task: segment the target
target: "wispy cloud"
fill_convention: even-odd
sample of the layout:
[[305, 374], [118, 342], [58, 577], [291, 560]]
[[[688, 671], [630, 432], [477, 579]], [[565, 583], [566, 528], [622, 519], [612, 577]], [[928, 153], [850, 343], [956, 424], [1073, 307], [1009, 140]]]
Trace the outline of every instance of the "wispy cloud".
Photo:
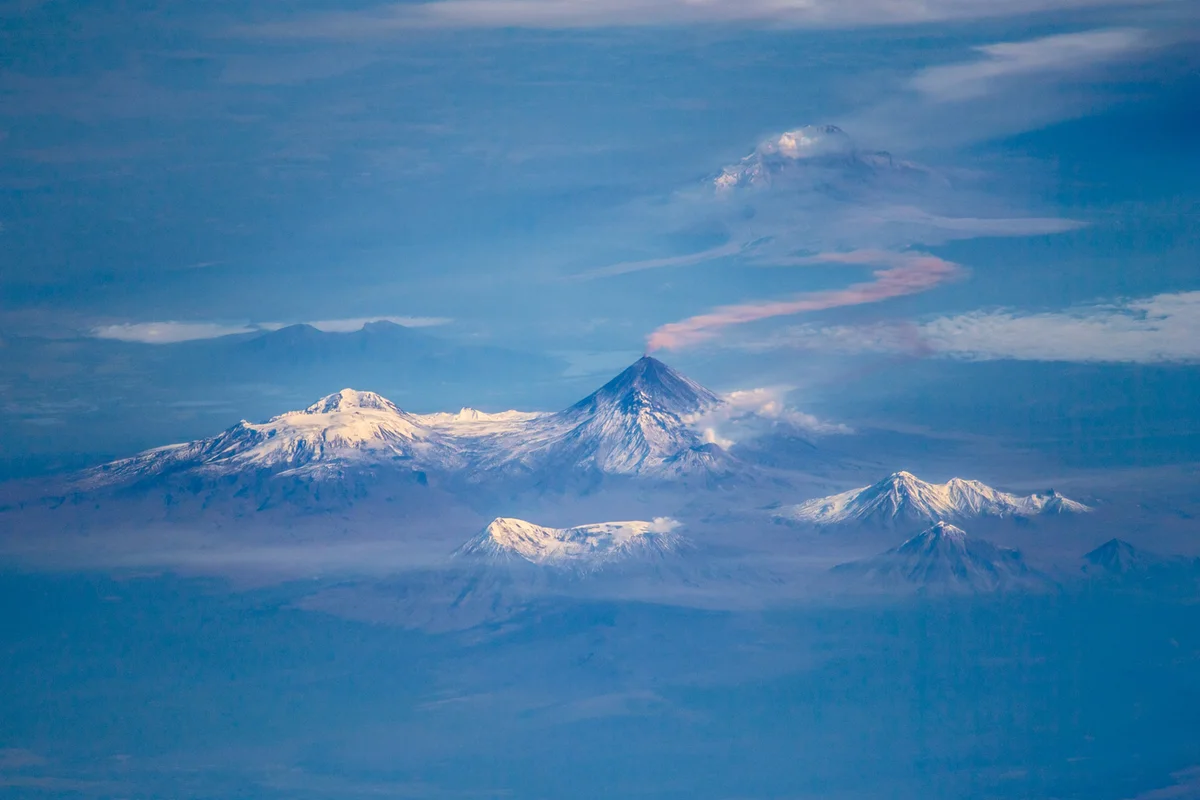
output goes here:
[[705, 440], [727, 448], [739, 442], [758, 438], [781, 427], [790, 429], [794, 432], [807, 435], [850, 434], [852, 429], [842, 424], [826, 422], [815, 416], [788, 406], [784, 400], [789, 390], [785, 387], [766, 387], [731, 392], [723, 396], [723, 403], [687, 421], [701, 433]]
[[1189, 767], [1183, 770], [1173, 773], [1171, 777], [1175, 781], [1173, 785], [1155, 789], [1141, 793], [1130, 800], [1189, 800], [1200, 795], [1200, 765]]
[[888, 299], [927, 291], [961, 274], [961, 266], [930, 254], [915, 252], [898, 253], [870, 250], [858, 250], [844, 253], [827, 253], [796, 260], [800, 263], [828, 263], [884, 267], [874, 272], [874, 281], [855, 283], [842, 289], [804, 293], [785, 300], [771, 300], [723, 306], [706, 313], [662, 326], [649, 335], [647, 346], [648, 351], [681, 349], [715, 338], [725, 328], [771, 318], [878, 302]]
[[1144, 50], [1151, 45], [1151, 38], [1146, 31], [1135, 29], [1107, 29], [1057, 35], [1024, 41], [991, 44], [977, 48], [982, 57], [977, 60], [928, 68], [914, 75], [910, 86], [923, 95], [937, 101], [961, 101], [990, 94], [998, 81], [1014, 78], [1024, 78], [1087, 68]]
[[[930, 148], [958, 146], [1034, 130], [1059, 121], [1085, 116], [1130, 99], [1146, 61], [1155, 60], [1157, 80], [1171, 81], [1172, 77], [1194, 71], [1194, 22], [1188, 21], [1173, 32], [1162, 27], [1092, 29], [1022, 40], [996, 42], [975, 47], [967, 58], [923, 68], [895, 79], [890, 90], [845, 120], [864, 135], [883, 134], [896, 146]], [[1176, 8], [1192, 21], [1196, 13]], [[1174, 49], [1176, 56], [1168, 60], [1163, 56]]]
[[1014, 360], [1101, 363], [1200, 363], [1200, 290], [1082, 306], [1054, 312], [1031, 313], [1012, 310], [978, 311], [894, 325], [811, 327], [797, 326], [759, 343], [758, 347], [794, 347], [851, 352], [899, 352], [965, 360]]
[[744, 249], [744, 245], [737, 243], [730, 243], [724, 245], [696, 252], [678, 256], [620, 262], [603, 267], [588, 270], [571, 276], [572, 280], [589, 280], [599, 278], [610, 277], [648, 270], [686, 266], [691, 266], [720, 258], [736, 255]]
[[[150, 322], [112, 324], [95, 327], [89, 333], [95, 338], [154, 344], [166, 344], [216, 338], [224, 336], [277, 330], [296, 323], [271, 322], [255, 323], [158, 321]], [[407, 327], [427, 327], [447, 324], [453, 320], [441, 317], [378, 316], [310, 321], [303, 323], [326, 332], [353, 332], [361, 329], [368, 323], [384, 321]]]
[[[436, 28], [521, 28], [562, 29], [708, 24], [734, 24], [752, 26], [782, 26], [806, 28], [842, 28], [871, 27], [1007, 16], [1057, 10], [1123, 4], [1122, 0], [1013, 0], [1003, 3], [986, 3], [973, 0], [864, 0], [852, 4], [833, 0], [568, 0], [439, 0], [432, 2], [382, 4], [362, 11], [324, 14], [258, 26], [248, 31], [256, 35], [337, 39], [375, 38], [413, 29]], [[1143, 0], [1142, 5], [1155, 4], [1156, 0]]]

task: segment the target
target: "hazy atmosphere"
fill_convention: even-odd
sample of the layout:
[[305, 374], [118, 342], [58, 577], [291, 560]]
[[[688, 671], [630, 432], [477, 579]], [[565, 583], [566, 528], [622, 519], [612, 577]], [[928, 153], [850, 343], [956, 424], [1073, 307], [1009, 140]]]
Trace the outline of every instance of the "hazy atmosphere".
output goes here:
[[845, 798], [1070, 798], [1116, 800], [1200, 799], [1200, 6], [1180, 0], [927, 0], [467, 0], [125, 4], [0, 0], [0, 597], [0, 798]]

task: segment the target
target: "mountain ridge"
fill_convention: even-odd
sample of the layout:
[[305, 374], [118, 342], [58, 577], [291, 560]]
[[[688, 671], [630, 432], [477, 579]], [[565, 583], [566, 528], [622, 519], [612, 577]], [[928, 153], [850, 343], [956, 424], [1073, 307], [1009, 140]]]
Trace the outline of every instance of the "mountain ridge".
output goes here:
[[82, 484], [98, 486], [174, 472], [219, 476], [252, 470], [272, 470], [284, 475], [302, 473], [314, 479], [339, 477], [348, 469], [384, 468], [469, 476], [586, 473], [671, 479], [699, 474], [723, 474], [732, 470], [732, 459], [719, 447], [706, 442], [687, 420], [694, 414], [721, 404], [719, 396], [654, 358], [643, 357], [586, 398], [559, 412], [504, 412], [489, 414], [465, 408], [456, 413], [412, 414], [378, 393], [347, 388], [326, 396], [302, 409], [281, 413], [261, 423], [242, 421], [209, 438], [156, 448], [83, 471]]
[[851, 523], [892, 525], [905, 523], [962, 520], [983, 517], [1028, 517], [1051, 514], [1082, 513], [1090, 511], [1089, 507], [1064, 497], [1052, 489], [1044, 493], [1020, 496], [1000, 491], [978, 481], [954, 478], [942, 484], [926, 483], [907, 471], [898, 471], [873, 484], [838, 494], [806, 501], [783, 510], [777, 516], [794, 522], [821, 525], [838, 525]]

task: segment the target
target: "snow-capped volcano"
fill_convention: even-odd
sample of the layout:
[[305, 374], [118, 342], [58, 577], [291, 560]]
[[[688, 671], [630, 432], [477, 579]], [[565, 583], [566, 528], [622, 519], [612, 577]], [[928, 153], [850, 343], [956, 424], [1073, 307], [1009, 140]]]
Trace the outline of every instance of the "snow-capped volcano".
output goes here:
[[604, 386], [578, 403], [546, 420], [546, 427], [561, 431], [548, 449], [554, 462], [568, 461], [572, 465], [611, 474], [678, 475], [722, 471], [729, 459], [720, 448], [705, 443], [687, 419], [720, 404], [721, 400], [713, 393], [654, 358], [646, 355]]
[[184, 471], [207, 473], [233, 473], [257, 470], [317, 475], [336, 472], [347, 465], [387, 464], [415, 469], [428, 464], [455, 464], [456, 451], [432, 428], [376, 393], [346, 389], [322, 398], [303, 410], [284, 413], [260, 424], [243, 421], [212, 438], [156, 449], [85, 472], [85, 482], [102, 484]]
[[458, 551], [459, 556], [471, 556], [500, 561], [519, 559], [533, 564], [590, 571], [618, 561], [633, 559], [653, 559], [672, 552], [680, 546], [682, 539], [675, 531], [679, 524], [673, 520], [662, 518], [651, 521], [629, 521], [596, 523], [567, 528], [551, 528], [514, 518], [498, 518]]
[[1053, 491], [1025, 496], [1014, 495], [997, 490], [978, 481], [955, 478], [943, 484], [933, 484], [922, 481], [910, 473], [901, 470], [872, 485], [827, 497], [810, 500], [783, 510], [779, 516], [793, 521], [821, 525], [849, 523], [886, 524], [967, 519], [981, 517], [1029, 517], [1038, 515], [1088, 512], [1090, 508]]
[[939, 522], [895, 548], [875, 557], [834, 567], [834, 572], [846, 576], [854, 576], [881, 587], [907, 587], [942, 590], [992, 591], [1028, 582], [1035, 577], [1019, 552], [969, 537], [963, 530], [945, 522]]
[[683, 417], [705, 410], [721, 402], [717, 395], [651, 356], [644, 356], [599, 389], [570, 408], [564, 413], [581, 412], [594, 413], [602, 409], [620, 409], [630, 413], [646, 410]]
[[459, 419], [450, 422], [443, 414], [424, 418], [434, 426], [458, 436], [476, 473], [494, 472], [543, 475], [556, 480], [565, 475], [582, 473], [670, 478], [727, 473], [734, 461], [720, 448], [706, 443], [690, 420], [723, 402], [717, 395], [653, 358], [643, 357], [595, 392], [565, 410], [556, 413], [490, 415], [479, 421]]
[[834, 125], [810, 125], [781, 133], [760, 143], [753, 152], [734, 164], [727, 166], [712, 181], [713, 189], [720, 195], [739, 189], [763, 188], [797, 182], [835, 193], [852, 185], [888, 176], [926, 175], [928, 170], [910, 162], [896, 160], [887, 152], [861, 150], [844, 130]]

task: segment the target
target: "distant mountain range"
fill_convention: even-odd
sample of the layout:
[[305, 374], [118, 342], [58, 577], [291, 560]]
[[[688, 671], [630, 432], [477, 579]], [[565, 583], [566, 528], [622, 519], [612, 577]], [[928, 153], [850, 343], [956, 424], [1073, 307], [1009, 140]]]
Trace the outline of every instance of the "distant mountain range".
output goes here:
[[719, 446], [705, 442], [687, 420], [722, 403], [720, 397], [655, 359], [645, 356], [592, 394], [561, 412], [545, 413], [512, 411], [489, 414], [466, 408], [457, 413], [410, 414], [377, 393], [346, 389], [323, 398], [303, 410], [284, 413], [260, 424], [243, 421], [213, 437], [155, 449], [84, 471], [75, 484], [84, 490], [141, 484], [148, 480], [220, 483], [253, 475], [259, 484], [273, 477], [314, 482], [342, 481], [352, 476], [404, 472], [424, 481], [427, 475], [450, 476], [457, 480], [526, 478], [543, 485], [575, 476], [606, 475], [675, 480], [697, 477], [715, 479], [732, 473], [739, 464]]
[[819, 525], [869, 524], [886, 526], [911, 523], [963, 520], [982, 517], [1029, 517], [1041, 515], [1083, 513], [1091, 509], [1052, 490], [1044, 493], [1022, 496], [1002, 492], [978, 481], [955, 478], [943, 484], [926, 483], [906, 471], [892, 474], [875, 484], [826, 497], [811, 500], [779, 511], [779, 517], [796, 522]]
[[1027, 586], [1039, 581], [1039, 576], [1030, 569], [1018, 551], [1000, 547], [986, 541], [970, 537], [962, 529], [945, 522], [940, 522], [915, 535], [896, 548], [874, 557], [837, 566], [833, 572], [839, 576], [856, 579], [871, 587], [885, 589], [913, 589], [942, 592], [985, 592]]
[[1200, 588], [1200, 559], [1174, 555], [1164, 555], [1146, 550], [1120, 539], [1114, 538], [1084, 555], [1082, 571], [1090, 578], [1130, 585], [1141, 585], [1153, 587], [1157, 591], [1173, 589], [1193, 593]]

